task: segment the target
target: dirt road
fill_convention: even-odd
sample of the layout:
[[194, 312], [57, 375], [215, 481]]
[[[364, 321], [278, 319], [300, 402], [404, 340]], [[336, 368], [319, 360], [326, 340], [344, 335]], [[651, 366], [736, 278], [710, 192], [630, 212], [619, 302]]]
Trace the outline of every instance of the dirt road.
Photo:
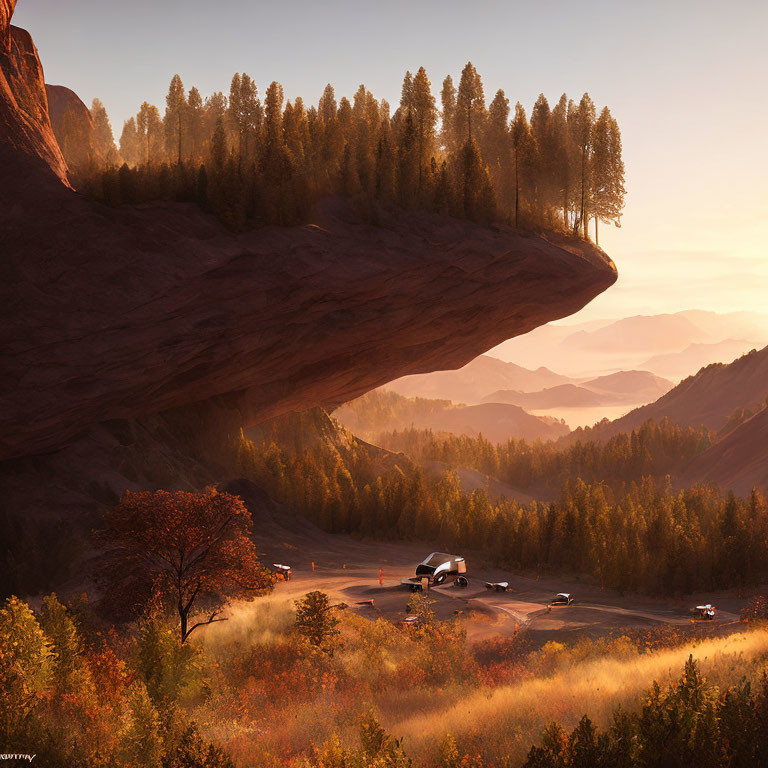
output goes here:
[[[465, 624], [468, 639], [473, 642], [501, 636], [510, 636], [524, 627], [541, 640], [585, 634], [597, 636], [625, 628], [639, 628], [657, 625], [688, 626], [691, 622], [689, 608], [701, 602], [719, 603], [717, 599], [697, 596], [681, 601], [625, 596], [577, 581], [531, 578], [487, 567], [468, 556], [470, 582], [467, 588], [455, 587], [452, 582], [429, 589], [436, 615], [442, 619], [454, 617]], [[400, 584], [401, 578], [412, 576], [416, 565], [431, 552], [423, 545], [362, 541], [347, 536], [325, 534], [304, 521], [291, 520], [290, 531], [281, 525], [268, 525], [257, 542], [264, 563], [286, 563], [292, 567], [292, 581], [278, 585], [277, 593], [293, 599], [315, 588], [325, 591], [336, 601], [346, 603], [350, 609], [370, 618], [384, 617], [395, 622], [404, 619], [410, 592]], [[713, 623], [719, 625], [737, 621], [741, 601], [731, 596], [719, 596], [725, 601]], [[574, 597], [573, 605], [548, 608], [548, 603], [557, 592], [570, 592]], [[486, 590], [484, 582], [508, 581], [512, 590], [502, 593]], [[382, 572], [382, 581], [379, 585], [379, 568]]]

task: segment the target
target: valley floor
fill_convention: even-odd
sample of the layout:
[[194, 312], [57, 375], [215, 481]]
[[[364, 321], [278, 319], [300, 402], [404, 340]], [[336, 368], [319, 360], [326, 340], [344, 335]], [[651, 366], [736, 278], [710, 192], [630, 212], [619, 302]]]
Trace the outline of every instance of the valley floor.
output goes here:
[[[496, 637], [507, 637], [525, 628], [536, 646], [551, 640], [573, 641], [582, 636], [595, 638], [625, 629], [639, 629], [664, 625], [696, 632], [689, 613], [691, 606], [712, 602], [718, 609], [714, 622], [704, 622], [702, 628], [724, 633], [740, 628], [739, 613], [747, 601], [734, 593], [702, 594], [680, 599], [656, 599], [633, 595], [622, 595], [575, 578], [535, 577], [505, 571], [483, 563], [469, 553], [460, 552], [468, 558], [470, 585], [466, 588], [455, 587], [450, 580], [444, 585], [429, 589], [436, 617], [445, 619], [455, 616], [465, 627], [468, 641], [477, 642]], [[397, 623], [405, 617], [409, 593], [400, 580], [413, 575], [415, 568], [432, 550], [424, 545], [359, 540], [348, 536], [323, 533], [307, 523], [303, 532], [296, 534], [277, 526], [268, 537], [256, 538], [264, 563], [285, 563], [292, 567], [291, 581], [277, 585], [274, 597], [293, 600], [312, 590], [322, 590], [360, 615], [373, 619], [382, 617]], [[574, 595], [572, 606], [547, 608], [549, 601], [560, 591]], [[511, 588], [506, 594], [486, 590], [485, 582], [507, 581]], [[382, 585], [379, 584], [379, 568], [382, 572]]]

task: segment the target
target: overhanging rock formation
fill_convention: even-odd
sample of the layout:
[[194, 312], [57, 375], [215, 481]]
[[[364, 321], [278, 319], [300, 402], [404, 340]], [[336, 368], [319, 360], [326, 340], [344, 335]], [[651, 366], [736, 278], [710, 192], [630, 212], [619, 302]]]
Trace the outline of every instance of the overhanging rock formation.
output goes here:
[[[505, 227], [489, 228], [434, 215], [401, 215], [379, 227], [358, 222], [345, 204], [330, 200], [320, 207], [315, 224], [292, 228], [273, 227], [234, 236], [191, 205], [163, 204], [111, 209], [87, 201], [65, 186], [61, 154], [50, 142], [48, 114], [20, 115], [13, 89], [22, 90], [28, 103], [45, 104], [45, 91], [25, 48], [21, 63], [10, 46], [0, 60], [10, 96], [0, 101], [0, 126], [25, 124], [29, 131], [0, 131], [0, 157], [13, 157], [0, 171], [0, 286], [0, 459], [28, 455], [62, 446], [92, 425], [109, 419], [138, 417], [209, 400], [239, 408], [244, 425], [318, 404], [333, 406], [400, 376], [461, 365], [504, 340], [576, 311], [616, 281], [612, 260], [591, 244], [563, 239], [522, 236]], [[28, 82], [6, 76], [21, 71], [31, 72]], [[22, 39], [22, 31], [12, 29], [11, 39]], [[8, 0], [0, 17], [7, 22]]]

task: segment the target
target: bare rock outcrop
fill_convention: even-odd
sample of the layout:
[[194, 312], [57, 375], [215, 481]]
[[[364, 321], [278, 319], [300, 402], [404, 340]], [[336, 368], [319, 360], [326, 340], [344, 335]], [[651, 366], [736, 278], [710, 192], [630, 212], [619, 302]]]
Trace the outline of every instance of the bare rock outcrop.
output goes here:
[[48, 171], [63, 182], [67, 182], [67, 168], [50, 123], [43, 71], [36, 49], [28, 32], [9, 24], [17, 0], [0, 0], [0, 180], [6, 189], [12, 184], [20, 185], [26, 182], [26, 167], [32, 167], [42, 172]]
[[45, 84], [50, 120], [56, 138], [65, 160], [71, 172], [85, 171], [90, 167], [104, 165], [104, 159], [97, 150], [94, 124], [89, 110], [74, 91], [64, 86]]

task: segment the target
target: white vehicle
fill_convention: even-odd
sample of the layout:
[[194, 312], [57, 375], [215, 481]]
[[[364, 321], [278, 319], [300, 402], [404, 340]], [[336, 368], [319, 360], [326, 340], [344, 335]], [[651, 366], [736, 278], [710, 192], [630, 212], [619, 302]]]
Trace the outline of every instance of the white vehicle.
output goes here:
[[430, 577], [432, 584], [438, 585], [443, 583], [446, 579], [448, 575], [466, 574], [466, 563], [464, 557], [460, 556], [436, 552], [434, 552], [427, 557], [422, 563], [416, 567], [416, 577], [426, 576]]
[[508, 582], [504, 581], [505, 582], [494, 582], [496, 583], [486, 582], [484, 583], [486, 590], [493, 590], [497, 592], [504, 592], [509, 591], [510, 587]]
[[710, 604], [706, 604], [697, 606], [691, 610], [694, 619], [713, 620], [717, 611], [714, 606]]
[[291, 577], [291, 566], [289, 565], [278, 563], [273, 563], [273, 567], [278, 576], [284, 580], [289, 581]]
[[570, 593], [558, 593], [550, 602], [550, 606], [559, 606], [563, 605], [566, 606], [572, 604], [573, 598]]
[[427, 584], [437, 586], [443, 584], [448, 576], [454, 575], [458, 577], [454, 582], [459, 586], [467, 586], [463, 582], [459, 583], [459, 579], [467, 572], [466, 562], [464, 557], [445, 553], [433, 552], [420, 564], [416, 568], [416, 576], [402, 579], [402, 583], [407, 586], [413, 591], [417, 591], [423, 588], [423, 579], [427, 579]]

